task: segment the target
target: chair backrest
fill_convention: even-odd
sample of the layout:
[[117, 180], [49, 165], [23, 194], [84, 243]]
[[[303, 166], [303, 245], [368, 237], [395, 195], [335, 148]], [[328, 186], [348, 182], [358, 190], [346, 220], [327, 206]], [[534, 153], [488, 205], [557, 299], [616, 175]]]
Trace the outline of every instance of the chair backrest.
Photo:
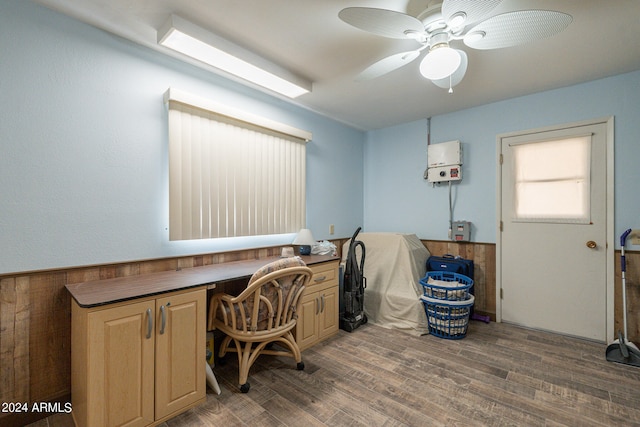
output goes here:
[[217, 327], [228, 328], [239, 332], [252, 334], [262, 331], [272, 332], [276, 329], [291, 329], [295, 324], [297, 317], [297, 306], [301, 295], [309, 281], [312, 273], [300, 257], [293, 257], [280, 259], [266, 265], [254, 273], [244, 291], [236, 297], [224, 294], [216, 294], [212, 299], [212, 304], [210, 310], [210, 323], [211, 327], [218, 321]]
[[250, 330], [269, 330], [281, 327], [296, 319], [297, 315], [296, 310], [298, 301], [312, 274], [300, 257], [292, 257], [280, 259], [266, 265], [254, 273], [247, 286], [247, 290], [254, 289], [247, 297], [244, 304]]

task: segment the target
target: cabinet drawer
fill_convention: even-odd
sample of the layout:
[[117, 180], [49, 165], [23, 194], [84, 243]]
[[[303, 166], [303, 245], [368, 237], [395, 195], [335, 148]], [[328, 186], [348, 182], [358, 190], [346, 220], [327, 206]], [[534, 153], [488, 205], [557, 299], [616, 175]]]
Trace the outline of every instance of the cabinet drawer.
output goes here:
[[330, 281], [337, 280], [337, 272], [338, 270], [337, 265], [337, 261], [333, 262], [329, 262], [320, 264], [312, 265], [310, 267], [313, 273], [311, 280], [309, 284], [311, 286], [323, 284]]

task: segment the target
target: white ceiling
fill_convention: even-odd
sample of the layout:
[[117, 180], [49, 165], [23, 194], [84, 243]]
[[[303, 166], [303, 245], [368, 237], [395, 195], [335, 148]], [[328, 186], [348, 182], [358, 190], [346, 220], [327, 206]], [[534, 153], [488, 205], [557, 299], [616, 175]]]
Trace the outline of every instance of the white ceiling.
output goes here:
[[572, 15], [573, 22], [560, 34], [521, 46], [495, 50], [473, 50], [456, 41], [451, 47], [463, 48], [468, 54], [469, 66], [464, 79], [451, 95], [419, 75], [418, 61], [371, 81], [355, 82], [354, 77], [372, 63], [389, 55], [418, 47], [415, 41], [383, 38], [352, 27], [338, 18], [338, 12], [345, 7], [358, 6], [392, 9], [416, 16], [429, 5], [429, 0], [114, 0], [33, 0], [41, 4], [143, 45], [169, 53], [156, 44], [157, 32], [171, 14], [176, 14], [266, 58], [314, 82], [312, 92], [295, 99], [294, 103], [363, 130], [377, 129], [527, 94], [575, 84], [640, 69], [640, 0], [505, 0], [491, 15], [508, 11], [527, 9], [557, 10]]

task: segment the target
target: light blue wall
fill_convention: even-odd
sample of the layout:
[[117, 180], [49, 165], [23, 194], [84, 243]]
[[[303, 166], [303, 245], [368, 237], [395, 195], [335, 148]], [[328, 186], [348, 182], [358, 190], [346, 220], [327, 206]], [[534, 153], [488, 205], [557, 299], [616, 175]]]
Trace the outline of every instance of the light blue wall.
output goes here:
[[[615, 120], [615, 233], [617, 237], [627, 228], [640, 228], [640, 200], [637, 189], [640, 177], [640, 72], [634, 72], [587, 83], [499, 102], [431, 118], [431, 143], [437, 143], [452, 140], [462, 140], [464, 152], [463, 181], [453, 186], [454, 204], [454, 220], [470, 220], [473, 224], [473, 242], [496, 242], [496, 136], [503, 133], [613, 116]], [[434, 188], [421, 178], [426, 165], [427, 119], [399, 126], [368, 132], [365, 151], [365, 230], [412, 232], [425, 239], [447, 240], [449, 214], [448, 189], [445, 185]], [[465, 96], [459, 91], [452, 96]]]
[[[0, 217], [0, 274], [12, 272], [212, 252], [286, 243], [292, 236], [277, 238], [223, 239], [194, 242], [168, 242], [166, 110], [161, 100], [163, 92], [171, 86], [313, 132], [313, 141], [307, 145], [307, 223], [318, 240], [333, 237], [349, 237], [360, 224], [367, 231], [393, 231], [415, 233], [423, 239], [446, 239], [448, 224], [448, 192], [445, 186], [434, 188], [422, 178], [426, 163], [427, 119], [375, 131], [366, 134], [137, 45], [23, 0], [0, 1]], [[616, 236], [628, 227], [640, 228], [640, 206], [636, 186], [640, 179], [640, 71], [566, 88], [477, 107], [431, 118], [431, 143], [460, 139], [465, 149], [464, 180], [454, 187], [455, 219], [466, 219], [474, 223], [473, 241], [495, 242], [496, 168], [496, 134], [615, 115], [615, 218]], [[335, 224], [335, 236], [329, 236], [329, 224]]]
[[171, 86], [313, 132], [313, 140], [307, 146], [307, 224], [318, 240], [329, 238], [329, 224], [335, 224], [335, 237], [347, 236], [362, 223], [364, 134], [341, 124], [109, 34], [29, 2], [20, 0], [1, 0], [0, 5], [0, 199], [0, 273], [23, 271], [223, 251], [291, 242], [293, 235], [274, 238], [222, 239], [193, 242], [168, 242], [167, 115], [161, 96]]

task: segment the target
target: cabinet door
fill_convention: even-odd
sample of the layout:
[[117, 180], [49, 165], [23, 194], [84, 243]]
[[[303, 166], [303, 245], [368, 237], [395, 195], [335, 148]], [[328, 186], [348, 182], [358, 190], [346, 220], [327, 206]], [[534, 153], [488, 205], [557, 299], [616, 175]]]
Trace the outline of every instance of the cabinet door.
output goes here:
[[206, 354], [205, 342], [206, 338], [205, 324], [206, 296], [206, 289], [164, 297], [156, 299], [156, 322], [155, 326], [156, 346], [156, 419], [160, 419], [206, 397], [206, 376], [205, 372]]
[[338, 286], [333, 286], [323, 290], [320, 294], [321, 308], [319, 322], [319, 338], [322, 339], [323, 337], [331, 335], [339, 329], [339, 291]]
[[89, 404], [87, 408], [87, 426], [143, 426], [154, 422], [154, 337], [148, 321], [153, 321], [155, 310], [154, 301], [146, 301], [93, 312], [88, 315], [88, 334], [89, 374], [92, 379], [89, 384]]
[[317, 292], [308, 293], [305, 289], [305, 292], [301, 298], [298, 317], [296, 327], [296, 341], [300, 349], [302, 350], [311, 346], [318, 340], [318, 329], [319, 297]]

